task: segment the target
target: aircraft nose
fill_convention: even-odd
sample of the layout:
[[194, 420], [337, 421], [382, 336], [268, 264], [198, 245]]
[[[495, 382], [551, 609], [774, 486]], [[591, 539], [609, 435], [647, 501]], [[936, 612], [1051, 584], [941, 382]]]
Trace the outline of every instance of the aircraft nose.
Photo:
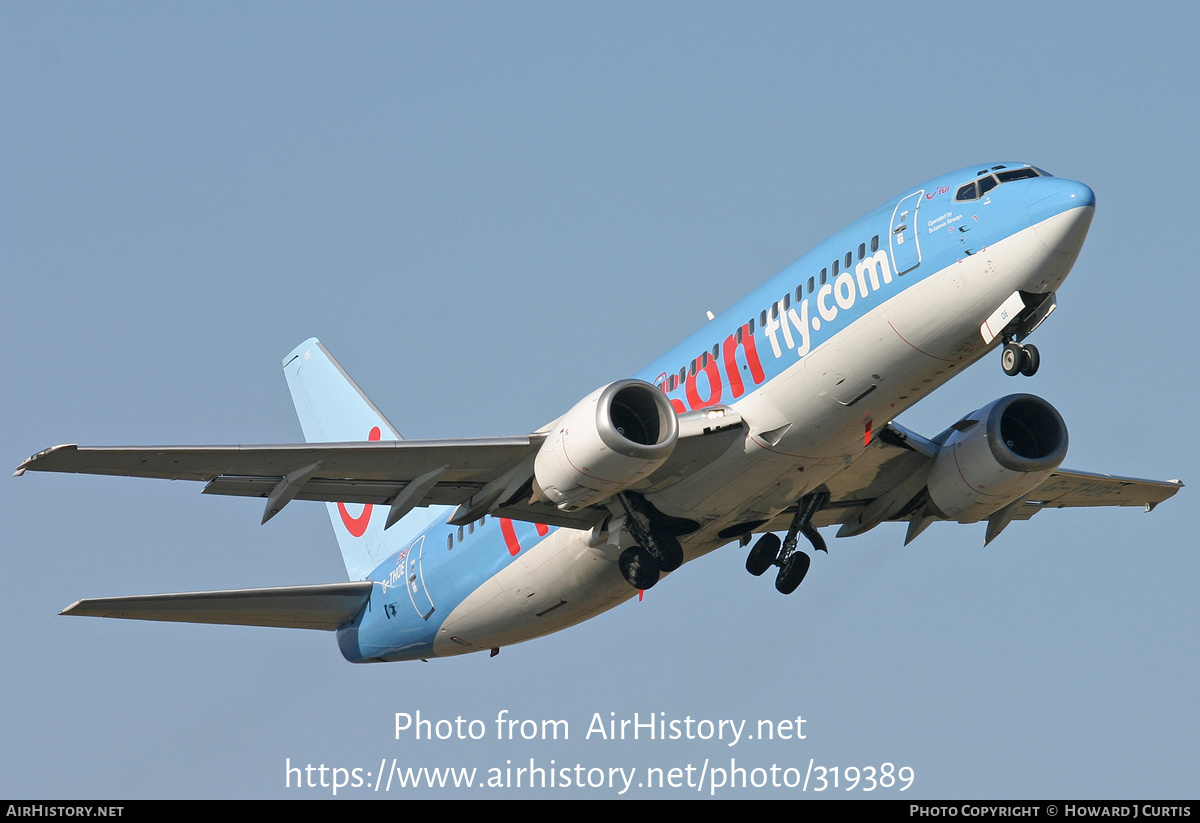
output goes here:
[[1050, 250], [1062, 254], [1077, 254], [1082, 245], [1094, 214], [1095, 196], [1091, 188], [1081, 182], [1060, 178], [1033, 178], [1027, 182], [1025, 201], [1030, 222], [1043, 245]]
[[1025, 202], [1031, 222], [1035, 224], [1066, 211], [1082, 207], [1095, 207], [1095, 195], [1091, 188], [1080, 182], [1062, 178], [1040, 177], [1027, 180], [1025, 195]]

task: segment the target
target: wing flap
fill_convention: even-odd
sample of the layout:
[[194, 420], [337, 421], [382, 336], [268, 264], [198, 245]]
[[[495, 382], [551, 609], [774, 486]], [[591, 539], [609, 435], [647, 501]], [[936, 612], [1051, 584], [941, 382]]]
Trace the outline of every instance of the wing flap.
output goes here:
[[88, 616], [163, 621], [311, 629], [332, 631], [353, 620], [366, 604], [373, 585], [370, 580], [344, 583], [281, 587], [83, 599], [67, 607], [60, 614], [75, 616]]
[[[293, 499], [324, 502], [387, 504], [408, 484], [402, 482], [379, 482], [348, 479], [333, 479], [315, 478], [306, 483]], [[266, 498], [282, 478], [221, 476], [209, 481], [203, 490], [203, 494]], [[423, 496], [421, 505], [455, 505], [467, 499], [482, 487], [483, 483], [438, 483]]]

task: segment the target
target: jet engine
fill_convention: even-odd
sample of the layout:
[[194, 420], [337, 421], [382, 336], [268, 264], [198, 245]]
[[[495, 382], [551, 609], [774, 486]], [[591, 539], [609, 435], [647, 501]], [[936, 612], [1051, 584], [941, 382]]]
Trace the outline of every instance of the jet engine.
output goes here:
[[676, 415], [665, 395], [653, 385], [641, 380], [629, 379], [615, 382], [596, 390], [577, 404], [553, 425], [550, 433], [536, 455], [534, 465], [534, 497], [551, 502], [563, 511], [575, 511], [600, 502], [647, 477], [662, 465], [672, 453], [678, 438], [678, 424]]
[[943, 444], [931, 469], [927, 485], [931, 501], [947, 519], [965, 523], [982, 520], [1040, 485], [1061, 463], [1067, 453], [1068, 437], [1065, 423], [1056, 409], [1045, 400], [1029, 394], [1016, 394], [999, 399], [966, 417], [954, 426]]

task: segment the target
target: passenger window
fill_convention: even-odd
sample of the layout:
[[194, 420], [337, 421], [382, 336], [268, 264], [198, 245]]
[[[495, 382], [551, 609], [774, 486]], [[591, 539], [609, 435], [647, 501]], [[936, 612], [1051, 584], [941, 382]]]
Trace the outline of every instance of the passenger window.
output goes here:
[[865, 250], [866, 248], [865, 244], [860, 244], [858, 248], [857, 255], [858, 259], [861, 260], [865, 257]]
[[844, 259], [844, 266], [846, 270], [849, 270], [852, 264], [852, 252], [847, 252]]
[[810, 277], [807, 282], [807, 292], [812, 293], [814, 289], [814, 278]]
[[839, 272], [839, 267], [840, 261], [835, 259], [832, 266], [832, 277], [836, 278]]
[[801, 301], [803, 297], [804, 286], [803, 283], [796, 287], [795, 294], [795, 298], [797, 302]]
[[827, 269], [823, 268], [820, 273], [820, 284], [823, 285], [827, 282]]
[[764, 327], [767, 323], [767, 314], [765, 309], [760, 314], [759, 319], [760, 325]]
[[874, 235], [871, 241], [871, 249], [872, 253], [878, 251], [879, 247], [879, 235]]
[[453, 546], [453, 533], [447, 535], [446, 545], [447, 551], [452, 550]]
[[782, 303], [783, 303], [782, 307], [783, 311], [787, 311], [790, 307], [791, 295], [789, 293], [784, 296]]
[[719, 344], [714, 344], [714, 345], [711, 351], [711, 355], [714, 360], [718, 357], [719, 351]]

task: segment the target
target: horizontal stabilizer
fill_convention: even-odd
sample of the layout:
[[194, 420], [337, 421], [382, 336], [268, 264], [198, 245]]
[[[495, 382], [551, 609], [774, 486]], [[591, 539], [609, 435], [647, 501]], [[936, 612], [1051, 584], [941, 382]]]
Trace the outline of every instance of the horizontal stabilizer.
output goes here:
[[366, 604], [371, 592], [371, 580], [342, 583], [296, 586], [85, 599], [68, 606], [60, 614], [164, 621], [312, 629], [332, 631], [353, 620]]

